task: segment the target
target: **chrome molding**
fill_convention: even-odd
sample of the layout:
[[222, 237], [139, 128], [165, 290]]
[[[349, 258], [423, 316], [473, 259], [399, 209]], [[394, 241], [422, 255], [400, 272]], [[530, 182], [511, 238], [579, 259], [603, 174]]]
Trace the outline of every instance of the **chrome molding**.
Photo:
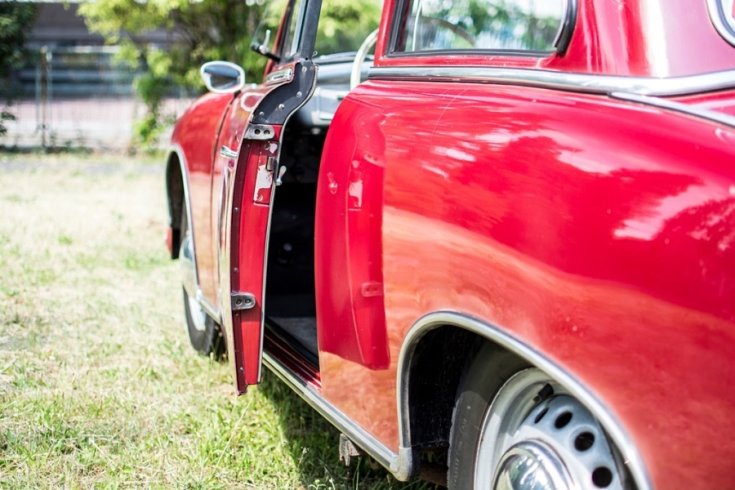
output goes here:
[[232, 149], [225, 145], [224, 145], [220, 147], [219, 153], [222, 157], [235, 159], [239, 157], [239, 152]]
[[731, 70], [690, 76], [662, 78], [629, 77], [560, 72], [547, 70], [481, 67], [403, 67], [371, 68], [368, 78], [372, 80], [410, 80], [509, 84], [597, 94], [608, 94], [619, 92], [649, 96], [675, 96], [735, 88], [735, 70]]
[[220, 228], [216, 230], [217, 242], [217, 261], [219, 280], [219, 305], [222, 320], [221, 327], [225, 336], [228, 361], [237, 387], [237, 372], [238, 368], [236, 364], [231, 303], [231, 263], [230, 259], [231, 237], [231, 226], [233, 202], [233, 184], [235, 177], [234, 168], [229, 165], [224, 165], [222, 173], [222, 187], [221, 200], [219, 204], [219, 222]]
[[208, 301], [203, 295], [201, 289], [197, 289], [197, 293], [196, 298], [199, 304], [206, 313], [214, 320], [221, 325], [221, 316], [217, 308]]
[[718, 33], [728, 42], [733, 45], [735, 45], [735, 31], [731, 25], [724, 19], [725, 12], [722, 11], [722, 0], [707, 0], [710, 18]]
[[615, 443], [629, 468], [638, 490], [652, 490], [652, 486], [642, 459], [635, 445], [616, 418], [591, 391], [575, 378], [542, 354], [497, 327], [460, 313], [448, 311], [440, 311], [423, 316], [413, 325], [404, 339], [398, 362], [397, 375], [397, 406], [399, 417], [400, 446], [411, 447], [411, 440], [409, 414], [409, 384], [410, 370], [416, 348], [423, 336], [435, 329], [445, 326], [460, 328], [477, 334], [509, 350], [543, 371], [565, 388], [591, 411]]
[[670, 100], [655, 97], [617, 92], [613, 92], [609, 96], [618, 99], [648, 105], [674, 111], [688, 115], [717, 122], [731, 127], [735, 127], [735, 117], [725, 114]]
[[176, 154], [179, 164], [183, 183], [184, 199], [187, 216], [188, 225], [191, 229], [191, 235], [195, 274], [195, 286], [196, 290], [195, 299], [206, 313], [216, 322], [221, 325], [222, 314], [217, 308], [210, 304], [204, 296], [199, 284], [198, 265], [196, 259], [196, 238], [194, 233], [189, 184], [189, 178], [188, 165], [183, 150], [179, 145], [175, 144], [171, 149], [171, 153]]
[[410, 451], [401, 450], [396, 454], [358, 425], [342, 412], [323, 398], [318, 392], [309, 386], [300, 378], [292, 373], [275, 358], [264, 351], [263, 360], [267, 367], [273, 372], [313, 408], [380, 464], [389, 469], [398, 480], [405, 481], [411, 476], [407, 470], [410, 466]]

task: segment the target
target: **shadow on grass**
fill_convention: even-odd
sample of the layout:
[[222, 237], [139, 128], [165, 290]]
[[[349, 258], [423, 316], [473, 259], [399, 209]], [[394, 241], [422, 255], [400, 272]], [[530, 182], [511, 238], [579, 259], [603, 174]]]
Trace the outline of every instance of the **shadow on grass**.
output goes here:
[[288, 451], [298, 463], [301, 482], [306, 489], [314, 488], [371, 489], [433, 490], [441, 488], [418, 480], [405, 483], [398, 482], [383, 468], [367, 456], [353, 459], [350, 467], [346, 467], [339, 459], [339, 431], [328, 422], [273, 374], [265, 371], [259, 390], [273, 405], [288, 441]]

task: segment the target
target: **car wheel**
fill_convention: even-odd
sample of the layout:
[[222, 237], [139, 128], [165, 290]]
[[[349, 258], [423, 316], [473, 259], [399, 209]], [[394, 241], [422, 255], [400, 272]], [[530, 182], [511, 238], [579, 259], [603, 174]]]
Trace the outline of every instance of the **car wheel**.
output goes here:
[[602, 489], [615, 490], [628, 488], [618, 453], [595, 417], [574, 397], [541, 370], [528, 366], [511, 354], [486, 348], [473, 361], [460, 388], [454, 410], [450, 441], [448, 468], [448, 485], [450, 489], [480, 488], [501, 490], [518, 489]]
[[225, 350], [224, 340], [219, 327], [201, 306], [196, 296], [197, 292], [196, 258], [194, 253], [193, 240], [191, 231], [188, 225], [186, 206], [182, 210], [180, 233], [181, 241], [179, 253], [179, 259], [181, 263], [183, 300], [185, 320], [191, 344], [198, 353], [218, 359], [223, 357]]

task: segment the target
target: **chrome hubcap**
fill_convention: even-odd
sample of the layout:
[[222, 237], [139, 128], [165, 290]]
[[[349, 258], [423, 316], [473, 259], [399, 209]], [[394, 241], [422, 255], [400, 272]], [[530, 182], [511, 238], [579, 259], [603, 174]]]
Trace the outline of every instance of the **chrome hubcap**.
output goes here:
[[624, 488], [613, 450], [604, 431], [591, 412], [538, 369], [527, 369], [515, 375], [500, 389], [483, 423], [475, 472], [475, 487], [499, 490], [567, 490], [590, 489], [620, 490]]
[[550, 448], [539, 442], [527, 441], [513, 447], [504, 454], [499, 464], [494, 486], [497, 490], [513, 490], [517, 489], [538, 490], [566, 490], [571, 488], [568, 473], [559, 459]]
[[185, 236], [183, 237], [179, 251], [180, 269], [183, 288], [186, 294], [187, 304], [194, 328], [199, 331], [204, 331], [206, 328], [206, 314], [200, 306], [197, 295], [197, 278], [195, 258], [191, 233], [187, 232]]

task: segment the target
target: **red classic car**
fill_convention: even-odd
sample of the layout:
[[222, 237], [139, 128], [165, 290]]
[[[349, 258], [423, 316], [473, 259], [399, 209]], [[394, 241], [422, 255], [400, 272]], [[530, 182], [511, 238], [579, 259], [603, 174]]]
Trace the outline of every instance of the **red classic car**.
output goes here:
[[202, 354], [228, 357], [240, 393], [259, 381], [264, 364], [344, 433], [344, 450], [362, 450], [403, 480], [422, 475], [428, 455], [445, 472], [449, 488], [542, 489], [735, 489], [735, 33], [734, 0], [385, 0], [378, 30], [327, 50], [319, 33], [320, 0], [288, 0], [279, 27], [261, 31], [253, 48], [269, 59], [261, 84], [246, 86], [241, 68], [226, 62], [206, 63], [201, 72], [212, 93], [199, 99], [176, 124], [167, 169], [172, 257], [182, 261], [185, 313], [192, 344]]

